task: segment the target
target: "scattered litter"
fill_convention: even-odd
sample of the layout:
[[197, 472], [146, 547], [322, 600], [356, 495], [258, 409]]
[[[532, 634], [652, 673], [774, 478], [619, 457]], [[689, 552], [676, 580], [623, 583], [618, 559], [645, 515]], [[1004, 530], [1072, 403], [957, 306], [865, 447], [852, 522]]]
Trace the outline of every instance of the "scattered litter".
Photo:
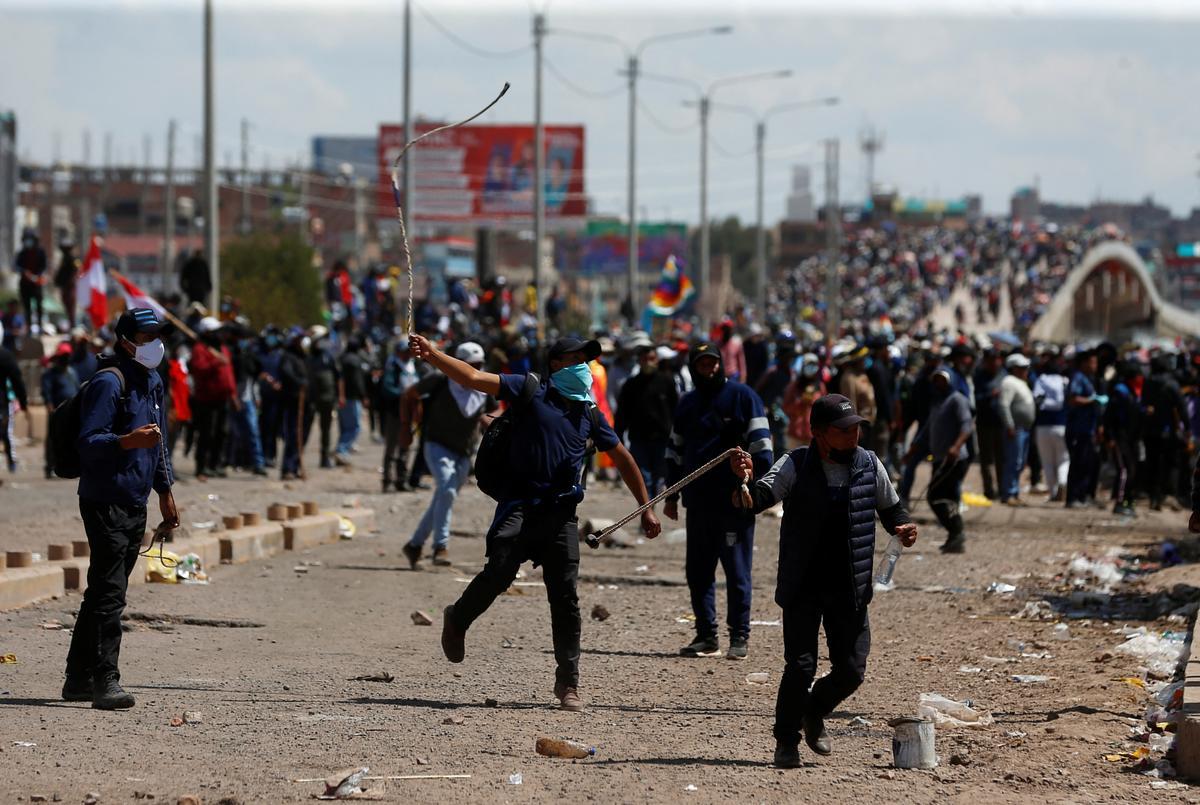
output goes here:
[[1032, 684], [1048, 682], [1056, 678], [1051, 676], [1031, 674], [1015, 674], [1010, 677], [1011, 681], [1023, 684]]
[[388, 672], [384, 671], [379, 673], [362, 675], [350, 678], [346, 681], [360, 681], [384, 683], [390, 683], [394, 681], [395, 677]]
[[1147, 741], [1148, 745], [1152, 752], [1167, 752], [1171, 747], [1174, 742], [1175, 736], [1168, 733], [1151, 733], [1148, 737]]
[[992, 582], [987, 588], [987, 593], [1001, 595], [1010, 594], [1016, 591], [1016, 586], [1005, 582]]
[[607, 620], [612, 615], [607, 608], [600, 604], [596, 604], [591, 611], [591, 618], [602, 622]]
[[0, 655], [0, 664], [17, 664], [17, 655], [10, 653]]
[[640, 565], [634, 568], [634, 572], [641, 573], [645, 573], [649, 572], [650, 568], [648, 565]]
[[750, 626], [777, 627], [782, 627], [782, 619], [777, 619], [775, 620], [750, 620]]
[[698, 791], [698, 787], [693, 784], [689, 784], [683, 789], [688, 792], [693, 792]]
[[337, 515], [339, 522], [339, 538], [343, 540], [348, 540], [352, 539], [356, 536], [357, 530], [356, 526], [350, 519], [340, 515]]
[[300, 574], [307, 574], [309, 569], [306, 565], [298, 565], [293, 568], [293, 572]]
[[215, 526], [215, 521], [203, 521], [199, 522], [195, 522], [191, 523], [191, 528], [197, 530], [212, 530]]
[[1136, 677], [1126, 677], [1115, 680], [1143, 690], [1146, 690], [1146, 684], [1143, 679]]
[[186, 725], [194, 725], [203, 723], [203, 716], [201, 712], [197, 711], [184, 711], [181, 715], [173, 717], [170, 722], [170, 726], [175, 727], [180, 727]]
[[28, 748], [35, 747], [38, 745], [34, 742], [22, 741], [13, 741], [12, 745], [17, 747], [21, 747]]
[[1018, 739], [1027, 737], [1027, 733], [1023, 731], [1015, 730], [1006, 731], [1006, 737]]
[[977, 493], [971, 492], [963, 492], [962, 497], [962, 502], [966, 507], [983, 508], [987, 508], [992, 507], [993, 502], [986, 497]]
[[918, 716], [932, 719], [938, 727], [973, 727], [990, 725], [995, 721], [989, 712], [975, 709], [971, 700], [959, 702], [936, 693], [922, 693], [919, 699]]
[[1189, 786], [1181, 782], [1173, 781], [1157, 780], [1150, 783], [1150, 787], [1153, 789], [1165, 789], [1169, 790], [1180, 789], [1185, 789]]
[[1054, 619], [1056, 616], [1052, 607], [1046, 600], [1037, 600], [1035, 601], [1028, 601], [1018, 613], [1012, 616], [1013, 619], [1042, 620], [1047, 620]]
[[464, 721], [463, 717], [459, 716], [448, 716], [443, 719], [442, 724], [445, 725], [463, 725]]
[[324, 794], [317, 798], [323, 800], [344, 799], [353, 797], [364, 793], [365, 789], [362, 784], [369, 772], [369, 767], [360, 767], [355, 769], [348, 769], [334, 774], [324, 780], [326, 788]]
[[755, 685], [764, 685], [769, 683], [770, 679], [770, 675], [765, 672], [755, 672], [747, 675], [745, 680], [748, 684]]
[[62, 630], [66, 628], [60, 621], [52, 620], [40, 624], [41, 629], [50, 631], [57, 630]]
[[179, 579], [176, 574], [176, 569], [180, 561], [180, 557], [172, 552], [161, 549], [156, 552], [151, 552], [146, 557], [145, 581], [149, 583], [160, 583], [173, 584], [178, 583]]
[[866, 728], [872, 726], [872, 722], [861, 716], [855, 716], [849, 720], [848, 724], [852, 727], [861, 727]]
[[523, 782], [523, 778], [522, 773], [518, 772], [513, 774], [509, 775], [508, 780], [509, 784], [514, 785], [521, 785]]
[[431, 626], [434, 622], [433, 618], [428, 614], [420, 610], [416, 610], [411, 613], [411, 619], [414, 625], [421, 626]]
[[1145, 627], [1126, 630], [1127, 641], [1115, 648], [1116, 652], [1133, 656], [1145, 664], [1150, 675], [1159, 678], [1169, 678], [1173, 675], [1185, 649], [1185, 634], [1181, 632], [1164, 632], [1160, 634], [1147, 631]]
[[956, 672], [963, 674], [968, 674], [981, 673], [983, 668], [979, 667], [975, 667], [963, 665], [958, 668]]
[[1113, 763], [1117, 763], [1125, 761], [1137, 761], [1150, 756], [1150, 750], [1148, 747], [1139, 747], [1129, 752], [1104, 754], [1104, 759], [1108, 762]]
[[1066, 641], [1071, 639], [1070, 629], [1068, 625], [1064, 623], [1058, 623], [1053, 627], [1052, 636], [1055, 640]]
[[180, 558], [175, 568], [175, 574], [178, 582], [188, 584], [207, 584], [210, 579], [204, 570], [201, 558], [196, 553], [188, 553]]
[[506, 637], [502, 639], [501, 647], [507, 649], [516, 648], [516, 643], [511, 639]]
[[1072, 585], [1078, 588], [1093, 588], [1102, 593], [1110, 592], [1113, 586], [1121, 582], [1125, 574], [1118, 566], [1120, 549], [1112, 548], [1100, 559], [1091, 559], [1081, 554], [1073, 556], [1068, 567], [1068, 574]]
[[211, 502], [215, 502], [220, 500], [219, 494], [213, 494], [211, 493], [207, 495], [207, 499]]
[[535, 743], [535, 751], [541, 756], [574, 759], [582, 759], [594, 756], [596, 752], [595, 748], [573, 740], [539, 737]]

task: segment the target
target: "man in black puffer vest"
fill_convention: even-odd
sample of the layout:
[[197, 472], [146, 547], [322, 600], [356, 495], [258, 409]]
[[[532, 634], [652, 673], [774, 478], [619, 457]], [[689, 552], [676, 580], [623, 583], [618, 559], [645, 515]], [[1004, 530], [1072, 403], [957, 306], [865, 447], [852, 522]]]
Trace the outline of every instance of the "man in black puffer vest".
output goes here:
[[[829, 395], [816, 401], [810, 411], [813, 445], [789, 452], [750, 487], [751, 502], [734, 495], [734, 505], [745, 507], [748, 501], [756, 514], [784, 501], [784, 515], [781, 526], [776, 601], [783, 611], [785, 666], [778, 693], [774, 734], [777, 741], [774, 764], [784, 769], [800, 766], [798, 746], [802, 728], [807, 745], [817, 754], [828, 755], [833, 750], [822, 720], [862, 684], [871, 640], [866, 608], [871, 600], [876, 512], [889, 533], [897, 535], [906, 547], [915, 544], [917, 532], [877, 456], [858, 446], [861, 418], [844, 395]], [[830, 672], [813, 685], [818, 655], [818, 635], [823, 621], [831, 663]], [[750, 456], [742, 452], [731, 459], [732, 469], [739, 477], [754, 466]]]

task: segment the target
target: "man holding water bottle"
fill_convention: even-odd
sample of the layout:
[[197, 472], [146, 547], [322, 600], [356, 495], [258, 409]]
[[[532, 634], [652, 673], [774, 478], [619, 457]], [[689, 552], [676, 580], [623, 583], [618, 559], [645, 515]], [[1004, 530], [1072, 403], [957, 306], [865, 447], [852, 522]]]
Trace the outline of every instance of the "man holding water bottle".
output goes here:
[[[783, 610], [785, 666], [778, 693], [774, 731], [776, 742], [774, 765], [791, 769], [800, 765], [798, 746], [802, 731], [809, 747], [819, 755], [829, 755], [833, 749], [823, 719], [862, 684], [871, 641], [867, 609], [873, 593], [872, 580], [876, 512], [887, 531], [907, 547], [916, 543], [917, 527], [911, 521], [877, 455], [859, 446], [860, 424], [865, 421], [843, 395], [829, 395], [814, 402], [810, 415], [813, 443], [787, 453], [750, 487], [753, 512], [757, 514], [784, 500], [775, 601]], [[818, 655], [818, 635], [823, 621], [831, 663], [830, 672], [813, 685]], [[733, 472], [740, 477], [754, 468], [750, 455], [741, 452], [730, 459]], [[745, 505], [735, 494], [734, 506]]]

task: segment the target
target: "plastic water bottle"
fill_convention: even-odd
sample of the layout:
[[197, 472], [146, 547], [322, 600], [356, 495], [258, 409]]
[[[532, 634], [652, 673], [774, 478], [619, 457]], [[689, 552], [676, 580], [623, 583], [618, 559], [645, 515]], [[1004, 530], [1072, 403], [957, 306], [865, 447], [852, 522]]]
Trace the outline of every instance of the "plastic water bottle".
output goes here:
[[903, 549], [903, 546], [898, 536], [892, 536], [875, 576], [874, 590], [879, 591], [888, 591], [894, 588], [893, 577], [896, 565]]
[[536, 752], [542, 756], [576, 759], [583, 759], [594, 755], [596, 750], [577, 741], [539, 737], [536, 742]]

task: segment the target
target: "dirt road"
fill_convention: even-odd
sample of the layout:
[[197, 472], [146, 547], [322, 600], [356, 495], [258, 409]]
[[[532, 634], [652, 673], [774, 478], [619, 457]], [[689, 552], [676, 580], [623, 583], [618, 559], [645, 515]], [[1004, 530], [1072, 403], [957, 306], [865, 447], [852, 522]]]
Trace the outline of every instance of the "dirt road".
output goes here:
[[[772, 713], [783, 642], [773, 595], [778, 520], [765, 515], [758, 523], [753, 619], [750, 660], [682, 660], [675, 653], [692, 635], [679, 534], [626, 549], [583, 550], [580, 596], [585, 619], [581, 692], [590, 704], [585, 714], [553, 710], [549, 615], [538, 571], [526, 566], [522, 583], [497, 602], [468, 635], [466, 663], [453, 667], [440, 656], [438, 628], [412, 625], [414, 609], [439, 616], [481, 564], [490, 504], [474, 487], [465, 490], [456, 513], [452, 568], [410, 572], [399, 552], [429, 493], [378, 495], [373, 446], [349, 471], [326, 471], [294, 489], [241, 476], [205, 484], [184, 480], [177, 489], [185, 524], [282, 500], [317, 499], [325, 506], [356, 503], [375, 509], [379, 530], [336, 545], [234, 567], [214, 567], [209, 586], [142, 585], [130, 590], [131, 612], [251, 622], [240, 628], [133, 622], [121, 654], [124, 679], [139, 705], [129, 712], [105, 713], [57, 700], [70, 632], [40, 628], [52, 618], [70, 623], [79, 595], [4, 614], [0, 652], [17, 654], [17, 665], [0, 665], [0, 802], [40, 795], [75, 802], [96, 791], [104, 802], [124, 802], [151, 793], [161, 802], [192, 792], [208, 802], [306, 802], [322, 785], [289, 782], [363, 764], [377, 774], [471, 774], [470, 779], [398, 781], [373, 789], [387, 801], [698, 801], [1129, 802], [1200, 800], [1196, 788], [1151, 788], [1152, 780], [1102, 756], [1131, 748], [1126, 741], [1146, 710], [1146, 692], [1118, 679], [1138, 675], [1138, 661], [1110, 650], [1123, 639], [1112, 630], [1138, 621], [1071, 620], [1068, 640], [1055, 640], [1054, 622], [1012, 618], [1032, 595], [1054, 589], [1072, 554], [1120, 546], [1133, 556], [1182, 531], [1183, 515], [1146, 515], [1130, 526], [1101, 511], [1067, 512], [1058, 507], [972, 509], [966, 555], [941, 557], [937, 526], [925, 526], [920, 543], [899, 562], [897, 590], [878, 596], [871, 609], [873, 645], [866, 683], [829, 721], [835, 754], [821, 759], [801, 748], [805, 767], [787, 772], [770, 768]], [[60, 537], [81, 537], [72, 483], [42, 481], [30, 447], [26, 470], [0, 488], [0, 548], [41, 548]], [[938, 769], [927, 771], [892, 770], [890, 717], [914, 714], [922, 692], [937, 692], [993, 713], [993, 726], [937, 732]], [[597, 746], [595, 759], [578, 762], [548, 759], [533, 753], [537, 736], [571, 737]], [[594, 488], [580, 514], [613, 517], [625, 510], [628, 496]], [[185, 710], [200, 713], [200, 723], [170, 726]], [[603, 623], [586, 617], [596, 603], [612, 612]], [[1013, 674], [1050, 676], [1045, 683], [1014, 683]], [[1012, 583], [1013, 594], [986, 593], [992, 582]], [[392, 682], [348, 681], [385, 671]], [[749, 673], [767, 673], [768, 685], [749, 684]]]

